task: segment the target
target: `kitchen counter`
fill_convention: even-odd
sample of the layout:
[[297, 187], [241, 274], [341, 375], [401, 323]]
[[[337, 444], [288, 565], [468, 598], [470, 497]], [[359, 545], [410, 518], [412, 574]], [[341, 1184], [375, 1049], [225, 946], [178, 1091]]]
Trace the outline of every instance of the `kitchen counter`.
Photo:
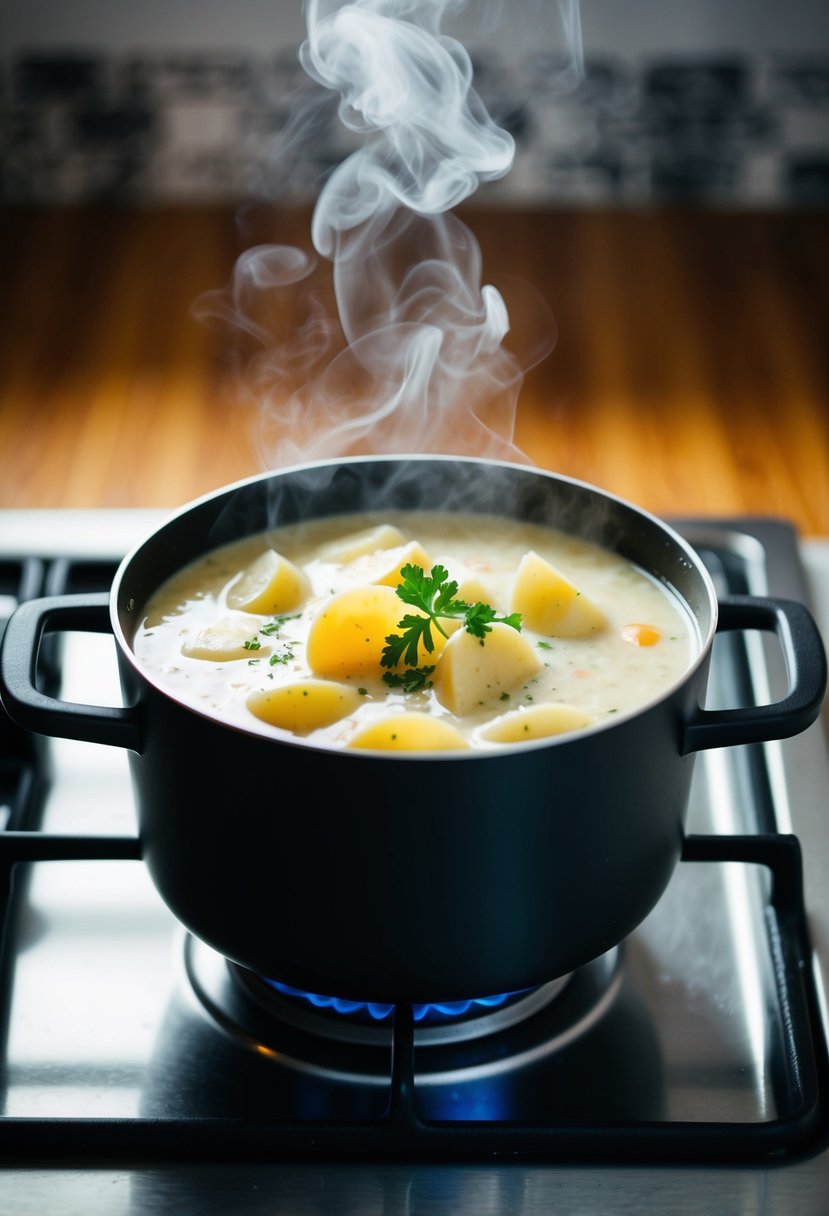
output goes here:
[[[602, 212], [598, 211], [497, 212], [479, 209], [464, 214], [482, 246], [485, 281], [513, 275], [536, 286], [557, 318], [557, 349], [526, 377], [517, 420], [516, 442], [541, 466], [596, 483], [662, 515], [776, 515], [792, 520], [804, 536], [829, 536], [829, 377], [825, 343], [829, 313], [829, 247], [826, 215], [811, 213]], [[242, 234], [230, 208], [184, 208], [159, 210], [5, 210], [0, 238], [4, 314], [0, 328], [0, 449], [4, 454], [0, 507], [170, 507], [260, 469], [253, 450], [251, 409], [234, 403], [228, 341], [194, 320], [190, 308], [199, 293], [226, 284], [238, 252], [261, 241], [308, 245], [307, 211], [249, 211]], [[520, 305], [511, 314], [513, 333], [520, 333], [525, 322]]]

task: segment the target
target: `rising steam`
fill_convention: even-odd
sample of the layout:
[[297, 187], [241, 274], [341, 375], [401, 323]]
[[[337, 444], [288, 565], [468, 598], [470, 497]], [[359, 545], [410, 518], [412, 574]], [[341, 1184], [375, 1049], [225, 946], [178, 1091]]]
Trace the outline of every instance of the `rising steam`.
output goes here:
[[[472, 64], [464, 46], [440, 30], [444, 17], [463, 7], [463, 0], [307, 0], [307, 38], [299, 54], [306, 72], [322, 86], [339, 94], [339, 120], [363, 142], [328, 178], [315, 207], [311, 236], [318, 256], [287, 246], [256, 247], [241, 255], [228, 290], [202, 298], [200, 315], [226, 320], [252, 338], [257, 348], [245, 371], [245, 390], [259, 406], [261, 455], [267, 467], [358, 453], [440, 452], [527, 459], [513, 443], [516, 401], [524, 372], [552, 349], [555, 329], [548, 314], [507, 351], [508, 311], [501, 293], [482, 281], [481, 252], [470, 230], [449, 212], [484, 182], [504, 176], [513, 162], [513, 138], [493, 122], [472, 86]], [[561, 0], [562, 18], [578, 48], [578, 0]]]

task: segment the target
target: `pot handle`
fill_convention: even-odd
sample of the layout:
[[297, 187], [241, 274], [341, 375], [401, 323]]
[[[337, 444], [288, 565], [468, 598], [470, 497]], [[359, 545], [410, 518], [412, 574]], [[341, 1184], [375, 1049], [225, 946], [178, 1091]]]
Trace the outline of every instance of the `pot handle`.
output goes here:
[[781, 700], [768, 705], [733, 709], [707, 710], [700, 709], [686, 725], [683, 754], [709, 748], [788, 738], [806, 729], [819, 714], [827, 682], [826, 657], [817, 627], [809, 611], [799, 602], [784, 599], [736, 595], [722, 598], [717, 631], [748, 629], [775, 632], [784, 655], [790, 689]]
[[7, 623], [0, 650], [0, 695], [10, 717], [22, 728], [51, 736], [119, 746], [138, 752], [142, 750], [142, 734], [138, 708], [98, 706], [64, 701], [47, 695], [38, 690], [35, 683], [38, 653], [44, 633], [51, 631], [111, 632], [108, 593], [48, 597], [31, 600], [19, 605]]

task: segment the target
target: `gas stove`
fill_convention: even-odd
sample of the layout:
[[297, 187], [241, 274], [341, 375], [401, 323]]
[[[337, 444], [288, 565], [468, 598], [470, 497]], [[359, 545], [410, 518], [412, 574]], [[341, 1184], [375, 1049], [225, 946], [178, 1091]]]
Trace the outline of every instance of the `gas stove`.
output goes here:
[[[826, 818], [829, 760], [822, 721], [794, 740], [702, 753], [697, 759], [683, 860], [657, 908], [620, 948], [536, 990], [425, 1008], [362, 1006], [326, 993], [300, 993], [243, 971], [185, 933], [157, 895], [141, 863], [126, 756], [89, 743], [38, 740], [0, 719], [0, 882], [10, 883], [0, 986], [3, 1033], [0, 1197], [14, 1211], [144, 1213], [174, 1202], [204, 1212], [417, 1212], [425, 1210], [528, 1213], [605, 1211], [609, 1193], [637, 1211], [824, 1212], [829, 1183], [826, 993], [829, 985], [829, 822]], [[20, 597], [107, 588], [122, 553], [159, 522], [158, 512], [31, 512], [0, 513], [0, 622]], [[781, 521], [676, 520], [707, 563], [721, 592], [774, 594], [829, 607], [827, 546], [802, 544]], [[60, 650], [48, 638], [38, 663], [41, 685], [69, 700], [120, 703], [112, 638], [69, 634]], [[783, 687], [782, 662], [773, 643], [753, 634], [725, 635], [715, 642], [708, 704], [725, 706], [773, 699]]]

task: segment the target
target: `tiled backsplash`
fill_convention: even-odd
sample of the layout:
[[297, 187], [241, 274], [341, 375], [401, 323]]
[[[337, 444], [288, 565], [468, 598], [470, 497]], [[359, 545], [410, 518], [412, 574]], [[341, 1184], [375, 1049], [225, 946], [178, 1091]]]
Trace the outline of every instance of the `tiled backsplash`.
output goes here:
[[[732, 205], [819, 205], [829, 202], [829, 60], [825, 56], [685, 58], [633, 61], [610, 58], [587, 60], [584, 81], [564, 97], [550, 84], [556, 73], [545, 55], [506, 65], [490, 47], [475, 58], [476, 85], [493, 115], [516, 136], [516, 163], [508, 177], [482, 190], [480, 198], [528, 204], [702, 201]], [[152, 56], [40, 53], [0, 60], [0, 201], [34, 203], [116, 200], [143, 203], [177, 200], [234, 201], [254, 193], [300, 200], [312, 197], [326, 171], [345, 156], [350, 147], [331, 100], [305, 76], [294, 57], [196, 55]]]

